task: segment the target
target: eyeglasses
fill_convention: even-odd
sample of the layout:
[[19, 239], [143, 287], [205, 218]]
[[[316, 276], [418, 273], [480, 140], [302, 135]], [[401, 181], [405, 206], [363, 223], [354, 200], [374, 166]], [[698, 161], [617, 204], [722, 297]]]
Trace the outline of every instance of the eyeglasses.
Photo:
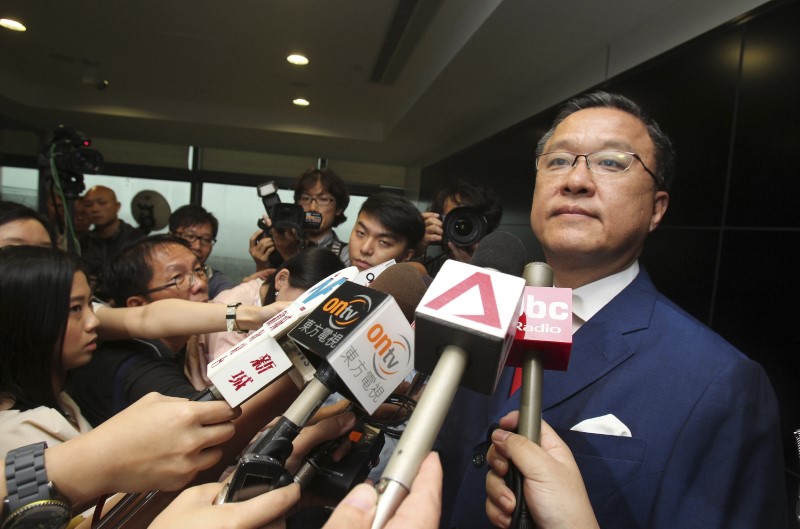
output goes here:
[[541, 154], [536, 157], [536, 167], [538, 172], [548, 174], [565, 174], [575, 167], [579, 157], [584, 157], [588, 168], [593, 173], [607, 175], [620, 174], [629, 170], [635, 160], [639, 161], [644, 169], [660, 187], [660, 181], [653, 172], [649, 170], [640, 157], [634, 153], [611, 150], [583, 154], [575, 154], [568, 152], [553, 152]]
[[164, 285], [147, 290], [141, 293], [140, 295], [147, 295], [174, 287], [180, 292], [190, 290], [198, 279], [203, 281], [207, 281], [208, 275], [208, 271], [206, 266], [201, 266], [194, 269], [192, 272], [180, 274], [172, 278], [170, 282]]
[[333, 196], [327, 195], [323, 195], [313, 196], [305, 194], [302, 194], [299, 199], [299, 203], [304, 206], [309, 206], [313, 200], [321, 207], [326, 207], [330, 205], [336, 201]]
[[188, 233], [179, 232], [175, 231], [174, 235], [185, 240], [191, 244], [193, 244], [198, 240], [202, 246], [210, 246], [214, 245], [217, 241], [216, 239], [208, 237], [200, 237], [196, 235]]

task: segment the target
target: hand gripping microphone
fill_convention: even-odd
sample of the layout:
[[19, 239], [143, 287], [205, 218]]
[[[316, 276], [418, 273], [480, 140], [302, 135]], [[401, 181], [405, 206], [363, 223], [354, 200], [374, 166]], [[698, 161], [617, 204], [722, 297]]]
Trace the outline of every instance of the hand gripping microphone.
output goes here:
[[509, 233], [495, 232], [484, 238], [478, 246], [472, 261], [486, 268], [451, 260], [446, 261], [417, 308], [415, 326], [416, 369], [426, 373], [431, 373], [431, 377], [376, 487], [378, 494], [377, 512], [371, 528], [379, 529], [391, 518], [407, 494], [425, 456], [431, 449], [459, 385], [487, 394], [493, 393], [513, 339], [524, 282], [519, 276], [525, 263], [525, 250], [520, 240]]
[[[553, 288], [553, 271], [547, 264], [540, 262], [526, 264], [523, 274], [526, 284], [514, 341], [506, 364], [515, 367], [521, 372], [521, 388], [518, 433], [535, 442], [540, 443], [542, 405], [543, 369], [567, 370], [572, 340], [571, 324], [572, 290], [567, 288]], [[513, 465], [505, 479], [516, 496], [516, 506], [509, 526], [513, 529], [530, 527], [531, 523], [523, 491], [523, 478]]]
[[[292, 441], [330, 394], [337, 391], [346, 395], [371, 414], [391, 393], [413, 368], [414, 357], [411, 328], [397, 303], [391, 295], [347, 281], [310, 313], [302, 323], [289, 332], [289, 337], [320, 361], [314, 377], [274, 426], [254, 443], [250, 450], [240, 460], [231, 480], [218, 497], [221, 502], [242, 501], [290, 482], [282, 468], [292, 449]], [[409, 285], [404, 282], [394, 285], [399, 297], [408, 295]], [[392, 286], [390, 267], [379, 276], [386, 287]], [[424, 293], [424, 287], [418, 291], [420, 299]], [[416, 273], [416, 280], [422, 285], [422, 281]]]

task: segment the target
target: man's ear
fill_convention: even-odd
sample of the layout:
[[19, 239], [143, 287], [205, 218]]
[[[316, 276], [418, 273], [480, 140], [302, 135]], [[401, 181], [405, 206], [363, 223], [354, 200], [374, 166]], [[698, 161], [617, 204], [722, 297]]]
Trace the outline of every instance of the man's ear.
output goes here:
[[406, 252], [398, 262], [406, 262], [410, 260], [414, 257], [415, 253], [414, 248], [410, 248], [406, 250]]
[[661, 222], [667, 210], [669, 202], [669, 194], [665, 191], [657, 191], [654, 198], [653, 211], [649, 228], [649, 233], [655, 230]]
[[131, 296], [126, 300], [126, 307], [137, 307], [146, 305], [148, 303], [147, 299], [143, 296], [139, 295]]

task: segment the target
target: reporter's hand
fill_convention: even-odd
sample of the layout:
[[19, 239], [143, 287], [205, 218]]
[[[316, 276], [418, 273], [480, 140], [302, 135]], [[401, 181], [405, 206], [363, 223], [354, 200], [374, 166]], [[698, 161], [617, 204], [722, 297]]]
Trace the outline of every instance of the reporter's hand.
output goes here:
[[150, 393], [93, 430], [78, 437], [92, 443], [86, 446], [92, 455], [92, 461], [106, 469], [107, 481], [104, 492], [134, 492], [154, 489], [175, 490], [185, 485], [200, 471], [210, 467], [218, 462], [222, 453], [218, 446], [234, 436], [234, 425], [230, 422], [241, 414], [240, 408], [232, 409], [225, 401], [203, 402], [192, 402], [185, 399]]
[[447, 247], [449, 251], [450, 258], [461, 262], [468, 263], [471, 261], [472, 257], [475, 252], [477, 248], [477, 243], [466, 247], [458, 246], [452, 242], [448, 242]]
[[[326, 441], [334, 439], [345, 434], [351, 430], [355, 424], [355, 415], [351, 412], [346, 412], [321, 420], [313, 425], [304, 427], [294, 440], [292, 453], [286, 460], [285, 467], [290, 473], [294, 474], [304, 461], [304, 459], [313, 448]], [[339, 461], [349, 449], [349, 443], [336, 449], [333, 454], [334, 461]]]
[[284, 527], [284, 514], [298, 501], [300, 495], [299, 485], [293, 484], [265, 493], [245, 501], [215, 505], [213, 503], [223, 484], [213, 483], [193, 487], [182, 492], [150, 525], [148, 529], [194, 529], [199, 527], [214, 528], [234, 527], [241, 529], [253, 529], [265, 527]]
[[249, 240], [249, 252], [254, 262], [255, 262], [257, 271], [264, 270], [270, 268], [269, 257], [272, 252], [275, 251], [275, 246], [274, 242], [270, 236], [265, 236], [257, 241], [257, 240], [264, 232], [260, 229], [253, 234], [251, 236]]
[[[419, 472], [413, 482], [409, 495], [403, 500], [395, 514], [386, 525], [384, 529], [438, 529], [441, 512], [442, 480], [442, 469], [437, 453], [430, 453], [423, 462]], [[369, 529], [376, 514], [377, 494], [373, 486], [361, 483], [351, 491], [336, 507], [323, 529]]]
[[517, 428], [518, 414], [515, 410], [500, 420], [501, 429], [495, 430], [492, 435], [492, 443], [487, 456], [487, 461], [491, 468], [486, 479], [487, 494], [486, 511], [490, 521], [497, 527], [505, 528], [509, 526], [516, 503], [514, 495], [505, 482], [504, 477], [509, 470], [510, 460], [524, 477], [523, 491], [528, 509], [535, 526], [541, 529], [598, 528], [579, 469], [569, 448], [548, 424], [542, 421], [540, 446], [522, 436], [506, 431]]
[[271, 236], [277, 252], [285, 259], [287, 259], [298, 253], [300, 248], [296, 232], [294, 229], [272, 229]]
[[441, 244], [443, 232], [443, 224], [439, 217], [439, 214], [435, 212], [423, 212], [422, 214], [424, 221], [425, 231], [423, 240], [421, 244], [426, 248], [431, 245]]

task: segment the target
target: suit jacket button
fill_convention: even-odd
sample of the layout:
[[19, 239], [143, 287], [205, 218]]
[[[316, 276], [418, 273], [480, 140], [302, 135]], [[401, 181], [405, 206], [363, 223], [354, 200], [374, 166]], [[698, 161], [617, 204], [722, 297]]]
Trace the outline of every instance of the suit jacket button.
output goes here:
[[482, 453], [473, 454], [472, 463], [475, 467], [479, 468], [483, 466], [485, 462], [485, 457]]

